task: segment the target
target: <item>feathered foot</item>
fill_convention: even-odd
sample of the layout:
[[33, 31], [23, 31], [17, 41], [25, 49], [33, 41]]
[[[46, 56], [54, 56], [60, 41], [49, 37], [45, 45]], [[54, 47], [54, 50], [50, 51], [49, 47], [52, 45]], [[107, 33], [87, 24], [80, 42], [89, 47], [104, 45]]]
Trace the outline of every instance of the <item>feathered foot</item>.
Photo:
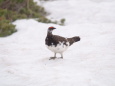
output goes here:
[[52, 59], [55, 60], [56, 58], [56, 53], [54, 53], [54, 57], [50, 57], [49, 61], [50, 60]]
[[50, 60], [55, 60], [57, 58], [55, 57], [50, 57], [49, 61]]

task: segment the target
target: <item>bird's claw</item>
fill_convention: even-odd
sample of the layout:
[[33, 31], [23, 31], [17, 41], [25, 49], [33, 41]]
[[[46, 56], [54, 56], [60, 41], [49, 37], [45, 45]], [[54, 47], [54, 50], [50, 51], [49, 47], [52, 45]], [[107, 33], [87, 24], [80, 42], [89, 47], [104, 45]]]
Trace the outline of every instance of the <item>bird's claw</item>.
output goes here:
[[50, 60], [53, 60], [51, 59], [55, 60], [57, 58], [55, 57], [50, 57], [49, 61]]
[[63, 59], [63, 57], [59, 57], [59, 59]]

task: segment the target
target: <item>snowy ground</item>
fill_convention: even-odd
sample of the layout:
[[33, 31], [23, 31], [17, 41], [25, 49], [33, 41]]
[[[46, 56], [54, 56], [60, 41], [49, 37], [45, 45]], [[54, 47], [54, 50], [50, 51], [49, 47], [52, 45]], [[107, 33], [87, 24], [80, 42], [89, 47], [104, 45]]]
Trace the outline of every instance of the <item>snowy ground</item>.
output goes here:
[[[66, 18], [66, 26], [62, 26], [51, 24], [47, 24], [39, 23], [36, 21], [32, 19], [26, 20], [17, 20], [17, 21], [13, 23], [15, 24], [17, 29], [18, 29], [18, 32], [8, 37], [4, 38], [0, 38], [0, 86], [115, 86], [115, 1], [113, 0], [66, 0], [68, 1], [63, 0], [60, 0], [56, 1], [44, 3], [43, 4], [47, 10], [52, 13], [49, 17], [49, 18], [56, 19]], [[64, 59], [48, 60], [50, 56], [53, 56], [53, 53], [46, 48], [44, 41], [47, 33], [47, 29], [49, 26], [53, 26], [57, 28], [54, 32], [54, 34], [56, 34], [67, 37], [77, 36], [81, 36], [81, 41], [74, 44], [64, 53]]]

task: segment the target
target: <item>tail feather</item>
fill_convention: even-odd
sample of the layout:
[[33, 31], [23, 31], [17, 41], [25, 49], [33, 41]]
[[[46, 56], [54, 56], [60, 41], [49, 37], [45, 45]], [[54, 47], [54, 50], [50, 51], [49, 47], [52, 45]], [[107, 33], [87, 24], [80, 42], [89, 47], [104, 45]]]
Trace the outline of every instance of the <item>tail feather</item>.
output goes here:
[[74, 36], [76, 37], [68, 38], [67, 39], [70, 44], [71, 45], [76, 42], [79, 41], [80, 41], [80, 37], [78, 36]]

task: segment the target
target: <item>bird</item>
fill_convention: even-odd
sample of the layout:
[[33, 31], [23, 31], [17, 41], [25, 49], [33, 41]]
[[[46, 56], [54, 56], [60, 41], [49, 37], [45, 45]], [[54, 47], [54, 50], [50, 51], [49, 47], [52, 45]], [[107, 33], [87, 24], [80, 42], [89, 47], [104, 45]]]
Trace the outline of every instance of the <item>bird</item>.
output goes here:
[[52, 50], [50, 51], [54, 52], [54, 57], [50, 57], [49, 61], [50, 60], [53, 59], [53, 60], [57, 58], [56, 55], [58, 52], [61, 56], [61, 59], [63, 59], [63, 52], [67, 50], [69, 46], [70, 47], [73, 43], [80, 41], [80, 37], [79, 36], [75, 36], [70, 38], [63, 37], [58, 35], [54, 35], [53, 36], [52, 31], [56, 29], [56, 28], [52, 26], [50, 27], [49, 27], [47, 31], [47, 35], [45, 39], [45, 44], [49, 50]]

